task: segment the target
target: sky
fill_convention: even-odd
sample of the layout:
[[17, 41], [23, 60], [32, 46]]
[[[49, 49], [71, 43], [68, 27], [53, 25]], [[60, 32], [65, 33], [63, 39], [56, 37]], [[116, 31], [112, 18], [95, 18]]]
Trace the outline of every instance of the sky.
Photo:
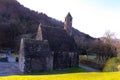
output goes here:
[[90, 36], [95, 37], [102, 37], [106, 31], [109, 31], [116, 34], [114, 35], [118, 38], [120, 38], [120, 30], [119, 32], [120, 24], [120, 0], [16, 0], [26, 7], [36, 11], [45, 13], [46, 14], [51, 17], [61, 21], [64, 21], [64, 19], [68, 12], [70, 12], [73, 18], [73, 24], [72, 26], [80, 31], [90, 35]]

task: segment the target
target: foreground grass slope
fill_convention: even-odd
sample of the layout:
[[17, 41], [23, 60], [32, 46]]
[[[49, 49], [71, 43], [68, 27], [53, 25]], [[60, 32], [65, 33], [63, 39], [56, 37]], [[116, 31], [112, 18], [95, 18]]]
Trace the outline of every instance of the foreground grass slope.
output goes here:
[[73, 73], [63, 74], [49, 75], [40, 75], [28, 76], [30, 75], [26, 76], [6, 76], [0, 77], [0, 80], [120, 80], [120, 72], [91, 72], [93, 73], [89, 72], [84, 72], [86, 73]]

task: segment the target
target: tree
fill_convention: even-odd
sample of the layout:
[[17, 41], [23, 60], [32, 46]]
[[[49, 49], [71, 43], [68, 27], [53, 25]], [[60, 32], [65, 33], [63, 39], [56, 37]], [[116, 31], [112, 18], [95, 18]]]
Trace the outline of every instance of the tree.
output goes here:
[[106, 31], [104, 35], [102, 41], [103, 39], [103, 42], [110, 45], [114, 45], [114, 40], [116, 39], [115, 34], [115, 33], [108, 31]]
[[117, 55], [117, 47], [115, 43], [116, 41], [115, 33], [108, 31], [106, 32], [105, 33], [103, 41], [106, 47], [107, 48], [106, 53], [108, 53], [108, 55], [112, 57], [116, 57]]
[[110, 58], [115, 57], [117, 56], [117, 52], [116, 47], [113, 42], [113, 37], [114, 39], [113, 33], [109, 32], [106, 32], [103, 38], [97, 39], [92, 43], [92, 49], [90, 49], [94, 52], [92, 53], [95, 53], [97, 58], [96, 58], [98, 61], [105, 62]]

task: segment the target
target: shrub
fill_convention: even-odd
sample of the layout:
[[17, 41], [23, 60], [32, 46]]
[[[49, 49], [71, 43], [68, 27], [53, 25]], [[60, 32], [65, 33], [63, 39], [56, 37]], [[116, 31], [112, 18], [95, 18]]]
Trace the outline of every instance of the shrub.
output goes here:
[[110, 59], [109, 59], [105, 65], [104, 69], [103, 70], [103, 71], [108, 72], [120, 71], [120, 58], [115, 57]]

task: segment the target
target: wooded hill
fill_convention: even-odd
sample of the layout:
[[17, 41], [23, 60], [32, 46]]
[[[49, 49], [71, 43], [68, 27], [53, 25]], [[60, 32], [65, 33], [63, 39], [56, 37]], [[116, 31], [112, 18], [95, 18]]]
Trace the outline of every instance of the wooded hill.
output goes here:
[[[62, 22], [50, 17], [43, 13], [39, 13], [29, 9], [25, 7], [15, 0], [0, 0], [0, 47], [3, 48], [12, 48], [16, 47], [16, 42], [19, 45], [20, 38], [23, 37], [30, 37], [34, 38], [34, 37], [37, 32], [38, 27], [39, 23], [43, 23], [42, 24], [47, 26], [54, 27], [63, 28], [64, 25], [63, 22]], [[86, 43], [88, 43], [95, 39], [94, 38], [90, 36], [75, 29], [73, 29], [74, 38], [77, 43], [78, 46], [85, 42]]]

